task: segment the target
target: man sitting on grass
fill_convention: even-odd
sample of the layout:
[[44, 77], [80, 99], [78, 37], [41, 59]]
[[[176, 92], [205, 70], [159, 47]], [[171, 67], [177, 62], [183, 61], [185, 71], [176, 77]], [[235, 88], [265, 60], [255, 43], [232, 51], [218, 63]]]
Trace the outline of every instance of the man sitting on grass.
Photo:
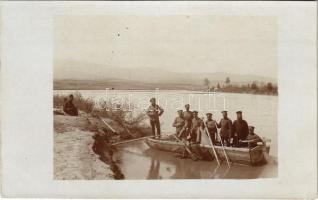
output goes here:
[[70, 98], [64, 103], [63, 107], [63, 111], [67, 114], [73, 116], [78, 116], [78, 110], [77, 108], [73, 103], [74, 96], [72, 94], [68, 97]]

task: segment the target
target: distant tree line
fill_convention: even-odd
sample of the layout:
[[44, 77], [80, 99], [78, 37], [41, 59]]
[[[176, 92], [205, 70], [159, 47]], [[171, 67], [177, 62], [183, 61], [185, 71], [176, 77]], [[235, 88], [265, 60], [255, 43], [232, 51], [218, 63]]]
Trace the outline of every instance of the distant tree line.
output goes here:
[[274, 95], [278, 95], [278, 89], [277, 85], [271, 82], [266, 82], [252, 81], [251, 83], [241, 84], [231, 84], [231, 82], [230, 77], [226, 77], [225, 82], [223, 83], [218, 82], [215, 86], [210, 84], [210, 80], [207, 78], [204, 79], [203, 83], [205, 87], [206, 87], [208, 91], [217, 91], [221, 92], [238, 93], [244, 93], [259, 94]]

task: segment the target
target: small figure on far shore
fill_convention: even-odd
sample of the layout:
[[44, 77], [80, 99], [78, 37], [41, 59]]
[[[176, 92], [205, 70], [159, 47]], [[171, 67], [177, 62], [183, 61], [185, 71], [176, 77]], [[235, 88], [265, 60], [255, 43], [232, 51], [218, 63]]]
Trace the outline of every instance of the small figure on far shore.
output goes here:
[[237, 119], [233, 122], [232, 129], [233, 146], [238, 147], [241, 145], [240, 142], [240, 140], [245, 140], [249, 132], [248, 127], [248, 123], [244, 120], [243, 119], [242, 115], [242, 111], [238, 111], [236, 112], [237, 116]]
[[78, 110], [77, 108], [73, 103], [74, 96], [72, 94], [70, 95], [68, 100], [64, 99], [63, 110], [66, 114], [73, 116], [78, 116]]
[[173, 123], [173, 127], [177, 128], [176, 129], [176, 136], [179, 136], [180, 132], [183, 127], [185, 123], [185, 120], [183, 118], [183, 110], [179, 110], [177, 111], [178, 115], [175, 119]]
[[227, 113], [227, 111], [222, 111], [223, 117], [220, 121], [218, 125], [218, 128], [222, 129], [220, 130], [221, 142], [224, 144], [222, 145], [230, 146], [230, 140], [232, 129], [232, 121], [228, 118]]
[[164, 110], [157, 104], [156, 103], [156, 99], [154, 98], [152, 98], [150, 99], [151, 105], [148, 107], [147, 112], [146, 112], [150, 120], [150, 123], [152, 130], [153, 135], [157, 137], [156, 138], [160, 137], [161, 133], [159, 117], [163, 114]]
[[205, 123], [206, 126], [209, 134], [211, 138], [213, 144], [216, 144], [216, 139], [217, 127], [217, 123], [216, 121], [212, 119], [212, 113], [206, 113], [207, 119]]

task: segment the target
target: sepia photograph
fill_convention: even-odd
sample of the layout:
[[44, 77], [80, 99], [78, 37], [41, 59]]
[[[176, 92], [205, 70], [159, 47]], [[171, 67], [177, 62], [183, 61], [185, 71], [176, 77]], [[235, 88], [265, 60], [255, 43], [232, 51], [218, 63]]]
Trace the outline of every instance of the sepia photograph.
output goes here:
[[3, 1], [0, 7], [0, 74], [1, 118], [0, 122], [1, 146], [1, 196], [18, 198], [44, 198], [177, 199], [313, 199], [317, 196], [317, 2], [281, 1], [68, 1], [47, 2], [43, 1]]
[[248, 16], [178, 15], [164, 16], [86, 15], [76, 16], [60, 15], [54, 17], [54, 56], [54, 94], [53, 98], [54, 116], [54, 180], [127, 179], [243, 179], [276, 178], [278, 173], [277, 145], [277, 135], [278, 83], [277, 18], [270, 16]]

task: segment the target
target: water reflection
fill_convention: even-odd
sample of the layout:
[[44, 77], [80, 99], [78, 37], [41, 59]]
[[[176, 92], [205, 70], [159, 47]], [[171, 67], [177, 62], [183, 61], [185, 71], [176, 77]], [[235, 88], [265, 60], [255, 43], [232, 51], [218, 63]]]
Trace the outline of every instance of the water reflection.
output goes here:
[[160, 164], [160, 161], [154, 158], [151, 158], [151, 163], [147, 178], [148, 179], [159, 179], [163, 178], [159, 175]]
[[245, 179], [266, 178], [277, 177], [277, 164], [273, 162], [269, 162], [267, 165], [254, 167], [236, 164], [233, 164], [229, 169], [225, 161], [219, 167], [215, 161], [194, 161], [190, 159], [182, 159], [178, 158], [172, 153], [151, 149], [143, 142], [136, 142], [136, 143], [123, 146], [120, 147], [115, 155], [121, 162], [119, 165], [126, 179]]

